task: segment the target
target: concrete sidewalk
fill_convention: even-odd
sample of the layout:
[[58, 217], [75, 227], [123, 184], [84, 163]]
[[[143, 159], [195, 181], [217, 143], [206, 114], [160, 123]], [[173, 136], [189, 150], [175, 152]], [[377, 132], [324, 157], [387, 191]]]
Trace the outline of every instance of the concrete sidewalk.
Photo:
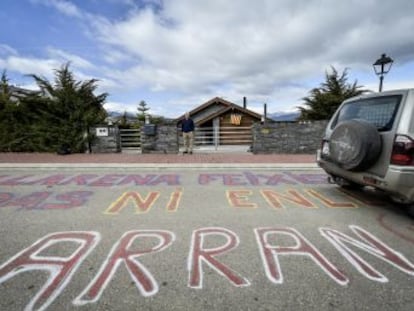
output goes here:
[[255, 155], [247, 152], [241, 153], [200, 153], [196, 152], [193, 154], [143, 154], [121, 153], [99, 154], [78, 154], [60, 155], [49, 153], [0, 153], [0, 168], [4, 168], [57, 167], [87, 167], [91, 168], [114, 167], [168, 168], [181, 167], [211, 167], [220, 168], [231, 167], [272, 168], [277, 167], [316, 168], [315, 158], [315, 154], [265, 154]]

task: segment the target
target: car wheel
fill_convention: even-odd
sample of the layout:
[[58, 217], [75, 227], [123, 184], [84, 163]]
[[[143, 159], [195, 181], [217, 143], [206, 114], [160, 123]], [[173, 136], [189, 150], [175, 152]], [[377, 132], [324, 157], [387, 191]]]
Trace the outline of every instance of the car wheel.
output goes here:
[[381, 138], [375, 126], [363, 120], [349, 120], [340, 123], [334, 130], [332, 133], [329, 144], [330, 150], [330, 158], [341, 167], [346, 170], [358, 171], [363, 170], [371, 166], [378, 158], [382, 148]]

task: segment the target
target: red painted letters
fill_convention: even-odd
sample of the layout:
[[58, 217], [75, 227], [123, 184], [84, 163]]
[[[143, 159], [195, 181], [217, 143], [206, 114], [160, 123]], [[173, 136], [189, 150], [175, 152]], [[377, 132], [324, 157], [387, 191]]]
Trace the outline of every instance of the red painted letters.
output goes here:
[[[292, 228], [259, 228], [255, 230], [256, 236], [266, 274], [269, 280], [275, 284], [279, 284], [283, 283], [283, 276], [279, 261], [279, 255], [294, 255], [307, 256], [315, 262], [329, 276], [339, 284], [346, 285], [349, 281], [347, 277], [343, 274], [330, 262], [308, 241], [296, 230]], [[269, 241], [271, 235], [275, 236], [280, 235], [290, 236], [295, 243], [293, 246], [287, 246], [271, 245]]]
[[389, 247], [374, 236], [360, 227], [351, 225], [350, 228], [363, 242], [354, 239], [336, 230], [328, 228], [320, 228], [319, 231], [351, 264], [362, 274], [369, 279], [380, 282], [388, 282], [388, 278], [374, 268], [350, 248], [348, 245], [351, 245], [359, 249], [371, 254], [410, 275], [414, 276], [414, 264], [410, 262], [401, 254]]
[[[158, 293], [158, 284], [150, 272], [137, 259], [143, 255], [162, 251], [171, 245], [175, 238], [174, 233], [162, 230], [137, 230], [124, 233], [120, 240], [114, 245], [107, 258], [101, 267], [98, 273], [84, 291], [74, 300], [74, 304], [81, 305], [97, 301], [100, 297], [116, 272], [119, 266], [124, 263], [134, 282], [143, 296], [150, 296]], [[144, 239], [153, 238], [158, 239], [158, 244], [148, 249], [136, 250], [131, 250], [134, 241], [138, 239]]]
[[[81, 263], [98, 243], [100, 239], [99, 233], [95, 232], [64, 232], [60, 233], [54, 233], [44, 237], [36, 242], [31, 246], [16, 255], [0, 267], [0, 284], [23, 272], [43, 270], [50, 272], [48, 280], [26, 307], [26, 310], [43, 310], [52, 303], [67, 285], [75, 272]], [[42, 252], [61, 242], [72, 242], [80, 245], [69, 257], [54, 256], [41, 256]]]
[[[226, 253], [237, 247], [239, 243], [238, 236], [230, 230], [223, 228], [204, 228], [193, 231], [191, 246], [188, 259], [189, 281], [188, 286], [192, 288], [202, 288], [203, 284], [203, 270], [202, 266], [203, 262], [210, 266], [213, 269], [230, 281], [233, 285], [238, 287], [245, 286], [249, 286], [250, 282], [222, 263], [215, 258], [217, 255]], [[221, 236], [227, 239], [226, 244], [220, 247], [212, 248], [210, 249], [204, 248], [204, 239], [209, 236]]]

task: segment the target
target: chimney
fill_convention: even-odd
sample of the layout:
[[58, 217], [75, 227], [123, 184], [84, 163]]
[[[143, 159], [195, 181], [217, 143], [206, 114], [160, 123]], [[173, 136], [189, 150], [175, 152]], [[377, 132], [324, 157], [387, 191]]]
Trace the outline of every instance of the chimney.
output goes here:
[[247, 105], [247, 100], [245, 96], [243, 98], [243, 108], [246, 109]]

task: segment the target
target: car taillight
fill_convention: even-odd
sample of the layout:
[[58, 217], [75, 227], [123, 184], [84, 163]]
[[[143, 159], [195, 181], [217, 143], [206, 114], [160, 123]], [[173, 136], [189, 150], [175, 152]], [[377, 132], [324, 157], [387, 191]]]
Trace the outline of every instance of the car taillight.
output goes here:
[[329, 143], [327, 140], [322, 140], [321, 145], [321, 153], [322, 157], [329, 157], [330, 154]]
[[391, 164], [400, 165], [414, 165], [414, 140], [411, 138], [407, 136], [401, 135], [396, 135], [395, 139], [394, 140], [393, 148], [391, 158]]

